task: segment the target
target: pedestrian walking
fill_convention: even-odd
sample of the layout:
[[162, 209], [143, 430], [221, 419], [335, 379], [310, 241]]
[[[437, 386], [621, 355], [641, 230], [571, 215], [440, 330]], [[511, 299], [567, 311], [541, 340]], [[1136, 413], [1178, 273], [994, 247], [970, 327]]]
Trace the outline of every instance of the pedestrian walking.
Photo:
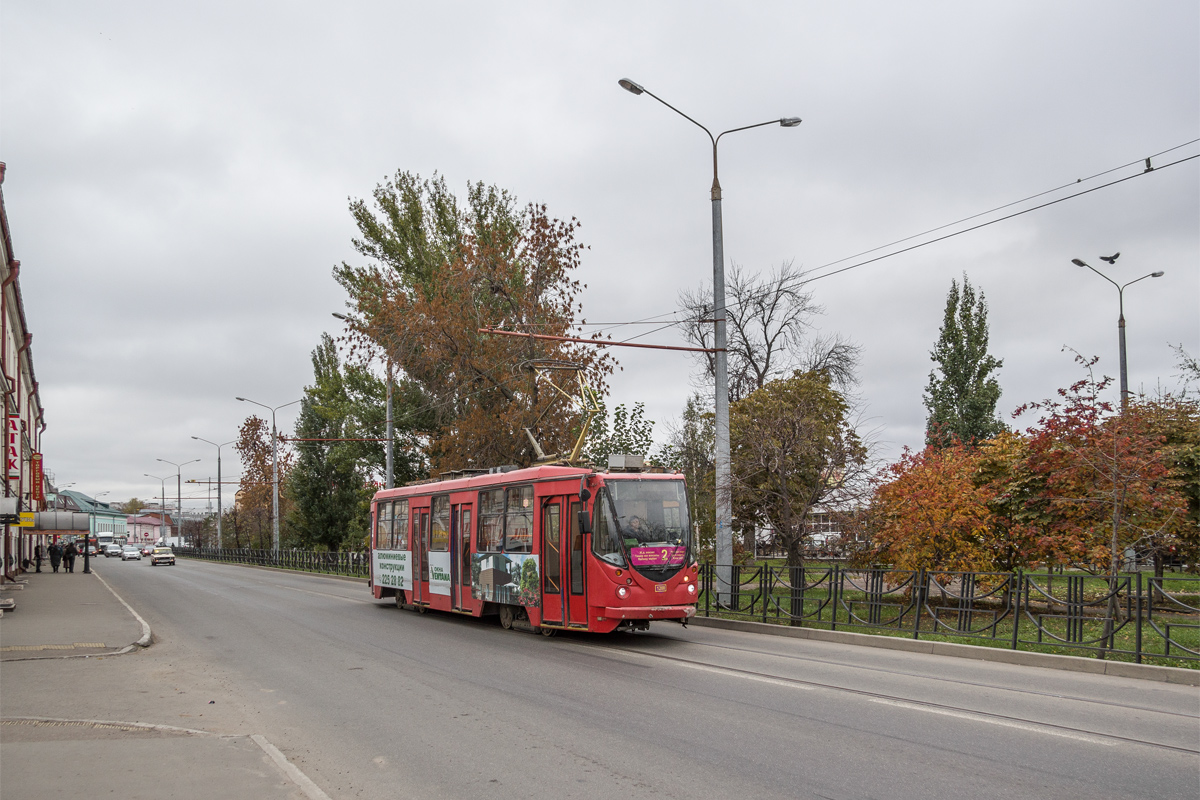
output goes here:
[[54, 573], [58, 572], [63, 553], [62, 547], [56, 542], [50, 545], [49, 550], [49, 557], [51, 566]]
[[45, 553], [43, 545], [39, 543], [35, 548], [35, 558], [36, 572], [40, 574], [41, 570], [42, 563], [45, 557]]
[[69, 542], [64, 551], [63, 556], [66, 572], [73, 573], [75, 559], [79, 552], [74, 542]]

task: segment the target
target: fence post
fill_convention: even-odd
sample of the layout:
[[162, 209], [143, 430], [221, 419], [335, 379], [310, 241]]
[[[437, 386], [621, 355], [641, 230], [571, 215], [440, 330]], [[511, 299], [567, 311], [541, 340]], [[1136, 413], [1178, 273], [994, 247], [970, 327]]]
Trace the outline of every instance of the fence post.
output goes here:
[[1143, 591], [1142, 574], [1140, 570], [1136, 573], [1137, 575], [1136, 613], [1135, 636], [1135, 659], [1138, 664], [1142, 664], [1142, 623]]
[[1019, 637], [1018, 632], [1021, 613], [1022, 595], [1022, 587], [1024, 583], [1024, 576], [1022, 571], [1018, 570], [1014, 576], [1016, 585], [1014, 589], [1015, 592], [1012, 604], [1013, 615], [1012, 628], [1012, 638], [1011, 643], [1013, 651], [1017, 649]]
[[830, 590], [832, 597], [832, 605], [831, 630], [836, 631], [837, 627], [838, 609], [838, 596], [840, 592], [841, 578], [842, 574], [839, 564], [835, 563], [833, 566], [833, 571], [831, 578]]
[[924, 568], [921, 568], [917, 575], [917, 584], [914, 586], [913, 595], [915, 606], [914, 619], [915, 617], [913, 638], [915, 640], [919, 639], [920, 626], [923, 596], [926, 583], [926, 572]]
[[765, 624], [767, 620], [768, 592], [770, 587], [769, 572], [773, 568], [764, 563], [760, 567], [760, 593], [762, 601], [762, 622]]

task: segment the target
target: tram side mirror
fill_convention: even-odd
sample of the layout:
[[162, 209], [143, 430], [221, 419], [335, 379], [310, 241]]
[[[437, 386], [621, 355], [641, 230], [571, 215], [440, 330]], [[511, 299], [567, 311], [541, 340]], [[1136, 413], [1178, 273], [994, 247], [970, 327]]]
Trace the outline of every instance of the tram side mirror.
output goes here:
[[590, 516], [586, 510], [579, 510], [578, 515], [579, 529], [582, 534], [591, 534], [592, 530], [590, 520]]
[[581, 479], [579, 491], [579, 497], [581, 501], [585, 502], [590, 499], [591, 495], [590, 491], [586, 485], [586, 476], [582, 476]]

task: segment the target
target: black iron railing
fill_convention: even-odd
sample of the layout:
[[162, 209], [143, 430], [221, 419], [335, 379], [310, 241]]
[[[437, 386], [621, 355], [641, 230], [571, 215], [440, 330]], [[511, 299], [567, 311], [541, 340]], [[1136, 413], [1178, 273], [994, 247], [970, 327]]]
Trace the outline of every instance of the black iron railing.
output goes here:
[[1024, 646], [1088, 655], [1123, 656], [1142, 664], [1144, 658], [1161, 657], [1200, 662], [1200, 576], [1153, 577], [1137, 573], [1113, 579], [1103, 575], [1036, 573], [988, 573], [852, 568], [836, 564], [807, 567], [732, 566], [729, 586], [718, 587], [716, 567], [701, 565], [698, 613], [703, 616], [749, 619], [763, 622], [921, 638], [938, 637], [960, 642], [1018, 649]]
[[174, 547], [177, 556], [196, 558], [227, 563], [247, 564], [308, 572], [364, 577], [369, 575], [370, 555], [365, 552], [320, 552], [297, 550], [273, 550], [242, 548], [212, 548]]

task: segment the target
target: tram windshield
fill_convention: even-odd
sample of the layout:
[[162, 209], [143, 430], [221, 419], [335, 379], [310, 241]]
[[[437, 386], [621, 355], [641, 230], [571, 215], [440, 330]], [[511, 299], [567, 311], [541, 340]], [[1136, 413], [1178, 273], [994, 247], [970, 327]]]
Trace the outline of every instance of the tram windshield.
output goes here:
[[601, 495], [593, 539], [593, 547], [597, 555], [611, 563], [630, 566], [657, 579], [676, 571], [686, 562], [690, 544], [691, 526], [688, 514], [685, 486], [682, 481], [662, 480], [610, 479]]

